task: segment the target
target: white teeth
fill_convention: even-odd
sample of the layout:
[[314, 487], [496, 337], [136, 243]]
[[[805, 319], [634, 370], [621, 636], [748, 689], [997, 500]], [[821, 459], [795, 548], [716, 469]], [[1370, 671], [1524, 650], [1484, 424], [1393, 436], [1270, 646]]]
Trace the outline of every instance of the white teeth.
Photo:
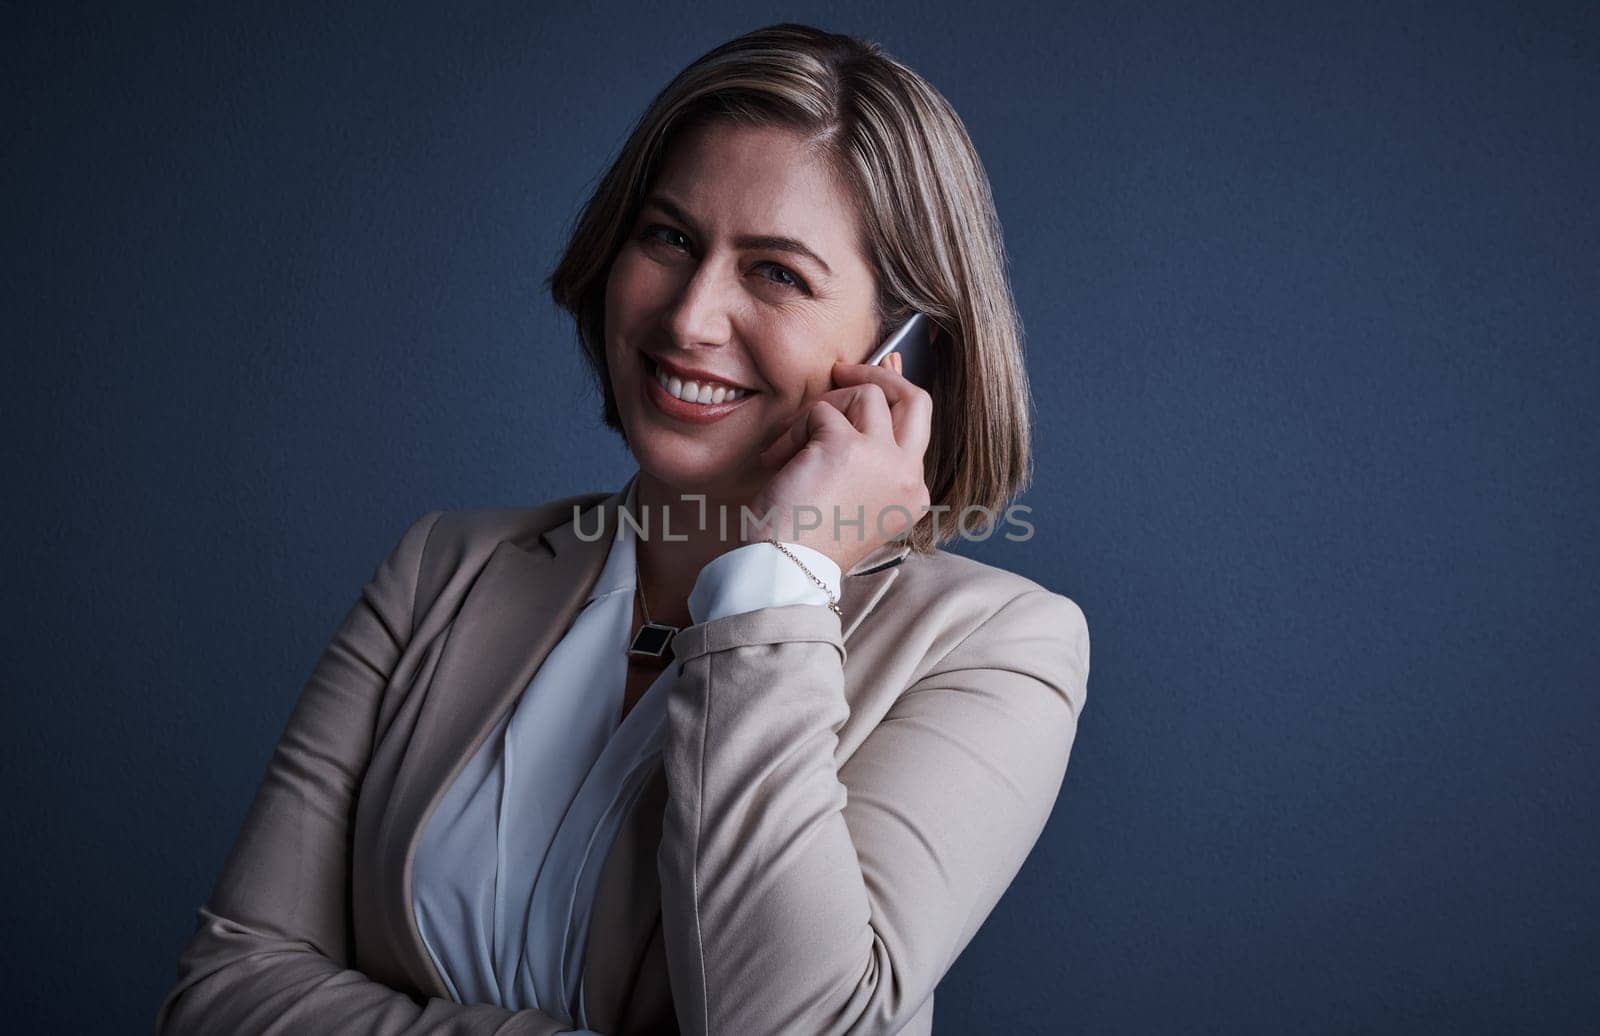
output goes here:
[[701, 383], [694, 381], [684, 381], [674, 376], [667, 375], [659, 366], [656, 371], [656, 379], [663, 388], [676, 398], [689, 402], [708, 405], [732, 401], [748, 395], [748, 390], [709, 383]]

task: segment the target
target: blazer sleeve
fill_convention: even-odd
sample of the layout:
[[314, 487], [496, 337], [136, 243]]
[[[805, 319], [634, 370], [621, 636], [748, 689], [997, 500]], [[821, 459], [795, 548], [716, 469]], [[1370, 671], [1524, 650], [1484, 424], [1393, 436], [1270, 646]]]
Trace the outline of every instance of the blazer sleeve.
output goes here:
[[671, 689], [663, 757], [669, 789], [658, 865], [668, 966], [679, 1023], [685, 1034], [895, 1033], [911, 1019], [987, 917], [1037, 841], [1060, 789], [1087, 688], [1089, 645], [1084, 614], [1070, 599], [1036, 587], [1000, 606], [902, 694], [841, 769], [834, 764], [838, 733], [848, 716], [839, 619], [825, 607], [792, 604], [722, 617], [683, 630], [673, 644], [683, 666]]
[[408, 995], [373, 980], [351, 966], [349, 901], [351, 838], [355, 799], [371, 755], [381, 695], [410, 636], [417, 579], [423, 548], [442, 511], [434, 511], [414, 522], [365, 587], [318, 661], [275, 748], [248, 816], [180, 959], [178, 980], [158, 1009], [157, 1034], [355, 1033], [398, 1034], [550, 1034], [572, 1031], [569, 1025], [535, 1010], [515, 1012], [488, 1005], [464, 1005], [433, 997], [420, 1005]]

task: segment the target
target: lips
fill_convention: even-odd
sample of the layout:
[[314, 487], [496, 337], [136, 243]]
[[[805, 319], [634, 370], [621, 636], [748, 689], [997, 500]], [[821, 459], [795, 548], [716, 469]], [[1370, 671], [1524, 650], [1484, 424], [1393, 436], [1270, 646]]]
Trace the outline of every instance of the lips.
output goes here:
[[696, 382], [700, 384], [729, 389], [738, 389], [748, 393], [758, 391], [737, 380], [710, 372], [676, 363], [645, 353], [645, 359], [653, 375], [658, 370], [683, 382]]
[[[647, 357], [647, 372], [642, 381], [642, 392], [651, 407], [659, 413], [678, 422], [701, 425], [715, 422], [731, 414], [750, 401], [758, 393], [748, 392], [730, 400], [714, 403], [689, 402], [674, 395], [663, 386]], [[663, 372], [668, 368], [663, 364]]]

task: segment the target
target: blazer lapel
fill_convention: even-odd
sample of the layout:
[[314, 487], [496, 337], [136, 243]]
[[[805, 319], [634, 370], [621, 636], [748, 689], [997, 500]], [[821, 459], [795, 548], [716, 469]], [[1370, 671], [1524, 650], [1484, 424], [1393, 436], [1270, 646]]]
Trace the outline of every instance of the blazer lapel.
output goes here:
[[450, 688], [449, 695], [430, 695], [421, 705], [403, 764], [398, 768], [382, 839], [400, 870], [390, 889], [405, 923], [390, 935], [411, 950], [401, 965], [418, 988], [448, 1000], [449, 994], [417, 929], [413, 904], [413, 860], [423, 828], [451, 782], [498, 722], [511, 708], [575, 617], [603, 567], [612, 539], [611, 533], [627, 486], [527, 544], [507, 540], [497, 544], [465, 598], [449, 632], [430, 684]]

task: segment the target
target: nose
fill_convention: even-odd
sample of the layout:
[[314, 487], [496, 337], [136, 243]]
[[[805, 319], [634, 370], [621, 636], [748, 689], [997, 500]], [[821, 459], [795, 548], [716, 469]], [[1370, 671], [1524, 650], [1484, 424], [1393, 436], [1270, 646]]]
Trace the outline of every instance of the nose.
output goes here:
[[693, 272], [682, 285], [677, 298], [665, 311], [666, 328], [679, 348], [688, 348], [700, 345], [718, 345], [726, 343], [731, 337], [733, 307], [736, 305], [734, 275], [728, 264], [707, 258], [695, 266]]

